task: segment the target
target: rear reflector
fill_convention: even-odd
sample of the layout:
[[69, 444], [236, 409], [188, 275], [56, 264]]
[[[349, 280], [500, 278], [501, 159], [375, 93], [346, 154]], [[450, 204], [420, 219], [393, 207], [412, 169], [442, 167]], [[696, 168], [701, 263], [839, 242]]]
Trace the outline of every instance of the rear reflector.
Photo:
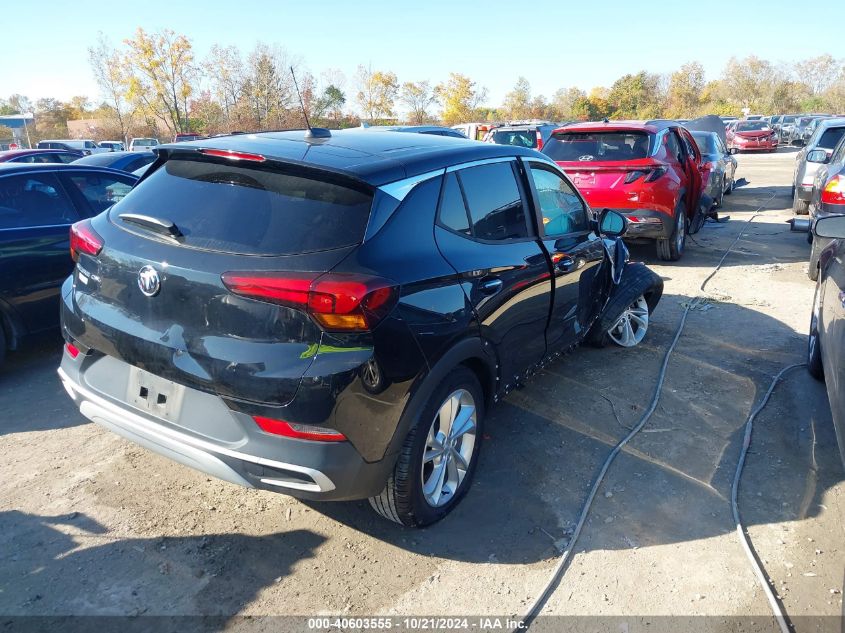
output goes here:
[[234, 160], [243, 160], [257, 162], [263, 162], [267, 159], [263, 156], [257, 154], [216, 149], [201, 149], [199, 152], [206, 155], [231, 159]]
[[76, 346], [71, 343], [66, 343], [65, 348], [67, 352], [71, 357], [71, 358], [75, 359], [80, 355], [80, 350]]
[[222, 275], [223, 284], [232, 292], [239, 295], [268, 301], [289, 307], [304, 310], [320, 325], [326, 330], [344, 332], [360, 332], [372, 330], [395, 306], [398, 295], [398, 287], [391, 282], [381, 278], [354, 274], [332, 273], [303, 273], [227, 272]]
[[821, 202], [828, 204], [836, 204], [838, 205], [845, 204], [845, 178], [840, 175], [836, 175], [826, 184], [821, 194]]
[[103, 239], [94, 231], [90, 220], [83, 220], [72, 225], [70, 229], [70, 255], [74, 262], [77, 262], [81, 253], [95, 256], [99, 254], [103, 247], [104, 243]]
[[543, 150], [542, 149], [544, 144], [542, 135], [540, 131], [536, 132], [537, 141], [537, 145], [536, 149], [539, 151]]
[[325, 442], [341, 442], [347, 439], [344, 435], [334, 430], [323, 427], [309, 425], [290, 423], [285, 421], [259, 416], [253, 416], [254, 422], [264, 431], [271, 434], [298, 439]]

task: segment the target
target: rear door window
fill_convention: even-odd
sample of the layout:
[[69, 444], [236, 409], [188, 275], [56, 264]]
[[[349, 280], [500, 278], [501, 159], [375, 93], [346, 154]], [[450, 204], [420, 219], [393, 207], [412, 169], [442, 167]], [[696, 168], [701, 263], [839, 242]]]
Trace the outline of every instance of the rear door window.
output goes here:
[[125, 197], [132, 188], [133, 182], [129, 177], [121, 178], [108, 174], [78, 172], [64, 175], [69, 183], [83, 196], [90, 207], [92, 214], [96, 215], [102, 212]]
[[55, 175], [51, 173], [17, 175], [0, 178], [0, 229], [22, 228], [71, 224], [80, 218], [63, 190]]
[[842, 138], [845, 133], [845, 127], [832, 127], [825, 130], [822, 134], [817, 144], [818, 148], [831, 149], [835, 148], [840, 139]]
[[473, 236], [479, 239], [492, 241], [525, 238], [529, 236], [524, 205], [516, 180], [511, 160], [466, 168], [458, 172], [469, 211]]
[[[184, 236], [180, 241], [184, 246], [230, 253], [262, 255], [287, 255], [334, 249], [357, 244], [362, 241], [370, 213], [373, 193], [364, 186], [333, 176], [315, 176], [304, 170], [281, 171], [267, 166], [245, 166], [193, 158], [172, 158], [140, 183], [109, 212], [112, 220], [121, 224], [120, 213], [142, 214], [173, 222]], [[128, 229], [136, 231], [138, 226], [123, 224]]]

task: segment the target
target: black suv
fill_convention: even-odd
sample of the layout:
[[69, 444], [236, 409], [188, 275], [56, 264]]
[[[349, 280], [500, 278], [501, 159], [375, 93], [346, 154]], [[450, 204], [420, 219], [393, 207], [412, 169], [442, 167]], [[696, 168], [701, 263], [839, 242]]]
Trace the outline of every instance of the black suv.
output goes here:
[[387, 518], [411, 526], [427, 525], [448, 513], [467, 490], [477, 461], [485, 410], [544, 362], [587, 338], [633, 346], [644, 337], [650, 312], [662, 294], [662, 280], [640, 264], [629, 264], [621, 239], [626, 219], [606, 211], [598, 222], [561, 170], [545, 156], [528, 149], [419, 134], [381, 134], [349, 129], [323, 137], [291, 131], [214, 139], [157, 147], [158, 158], [130, 194], [103, 214], [73, 227], [70, 244], [78, 267], [62, 288], [62, 323], [67, 343], [60, 370], [61, 380], [86, 417], [148, 448], [228, 481], [318, 500], [367, 499]]

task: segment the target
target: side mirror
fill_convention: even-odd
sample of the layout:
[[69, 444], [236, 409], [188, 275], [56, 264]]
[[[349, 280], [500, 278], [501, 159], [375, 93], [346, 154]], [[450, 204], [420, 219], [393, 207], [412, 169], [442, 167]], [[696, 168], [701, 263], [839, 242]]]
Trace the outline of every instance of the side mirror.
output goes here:
[[807, 162], [816, 163], [826, 163], [828, 159], [827, 154], [825, 150], [817, 149], [809, 152], [808, 153], [806, 158]]
[[606, 208], [600, 212], [599, 221], [599, 232], [604, 235], [610, 237], [621, 237], [627, 231], [628, 225], [628, 220], [624, 216], [617, 212]]
[[815, 221], [814, 232], [819, 237], [835, 239], [845, 239], [845, 215], [836, 215], [820, 218]]

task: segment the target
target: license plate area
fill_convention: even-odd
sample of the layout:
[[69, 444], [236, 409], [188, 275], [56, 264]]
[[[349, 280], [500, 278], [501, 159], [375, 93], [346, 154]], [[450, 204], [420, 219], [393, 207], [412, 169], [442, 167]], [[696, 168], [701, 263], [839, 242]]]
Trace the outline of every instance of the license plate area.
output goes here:
[[144, 412], [171, 422], [176, 422], [180, 416], [185, 391], [185, 387], [136, 367], [130, 366], [128, 379], [126, 401], [134, 407]]
[[590, 187], [595, 185], [595, 172], [575, 172], [570, 175], [573, 183], [576, 187]]

